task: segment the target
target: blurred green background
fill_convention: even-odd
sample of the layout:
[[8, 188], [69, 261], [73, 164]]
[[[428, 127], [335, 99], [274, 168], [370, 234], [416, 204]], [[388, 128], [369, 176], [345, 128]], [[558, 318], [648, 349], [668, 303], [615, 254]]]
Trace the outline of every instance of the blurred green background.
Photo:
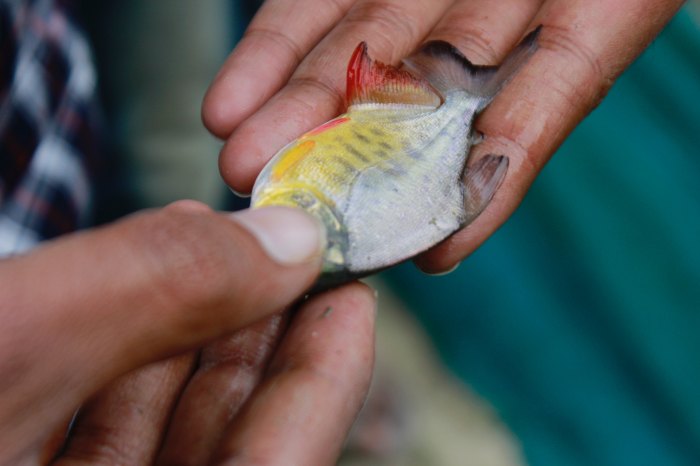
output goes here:
[[625, 73], [600, 106], [570, 137], [545, 168], [516, 214], [453, 274], [431, 279], [407, 264], [385, 275], [425, 326], [448, 366], [491, 402], [521, 442], [529, 465], [700, 465], [700, 28], [694, 5], [687, 5], [642, 57]]
[[[407, 441], [381, 460], [357, 464], [409, 465], [528, 464], [535, 466], [588, 465], [700, 465], [700, 286], [700, 20], [698, 2], [689, 2], [647, 52], [626, 72], [596, 111], [575, 131], [549, 163], [514, 216], [456, 271], [444, 277], [427, 277], [409, 263], [381, 275], [388, 287], [381, 296], [396, 294], [401, 301], [383, 300], [379, 303], [414, 315], [428, 334], [430, 343], [392, 310], [380, 311], [380, 343], [391, 342], [378, 372], [388, 366], [396, 396], [417, 386], [426, 386], [393, 409], [419, 412]], [[215, 206], [240, 207], [244, 203], [227, 193], [217, 174], [216, 157], [220, 144], [206, 133], [199, 120], [199, 104], [212, 77], [255, 10], [255, 1], [211, 0], [194, 3], [181, 0], [142, 2], [129, 0], [86, 3], [86, 17], [96, 48], [111, 145], [111, 176], [103, 183], [101, 221], [141, 207], [161, 205], [181, 197], [197, 198]], [[480, 428], [499, 430], [497, 435], [483, 437], [464, 422], [484, 418]], [[462, 384], [454, 384], [449, 374], [434, 375], [443, 362]], [[482, 404], [466, 388], [470, 387], [493, 408], [464, 409]], [[436, 347], [441, 360], [416, 361]], [[490, 443], [492, 451], [508, 451], [503, 456], [476, 453]], [[439, 455], [445, 449], [455, 449], [454, 455]]]

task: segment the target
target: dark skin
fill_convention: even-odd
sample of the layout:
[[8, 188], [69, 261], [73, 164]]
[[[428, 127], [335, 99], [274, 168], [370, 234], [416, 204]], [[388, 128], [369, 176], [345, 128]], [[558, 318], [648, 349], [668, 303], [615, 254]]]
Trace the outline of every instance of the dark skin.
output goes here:
[[[186, 203], [127, 219], [106, 228], [62, 239], [24, 257], [0, 262], [0, 343], [3, 355], [0, 370], [0, 437], [3, 445], [0, 462], [34, 464], [47, 462], [60, 450], [59, 464], [202, 464], [236, 460], [235, 464], [334, 465], [345, 435], [366, 393], [372, 365], [374, 296], [366, 287], [355, 283], [303, 302], [293, 319], [282, 313], [316, 278], [320, 262], [317, 254], [289, 266], [272, 261], [248, 230], [201, 205]], [[514, 211], [542, 167], [572, 129], [598, 104], [615, 80], [659, 32], [683, 3], [678, 0], [345, 0], [267, 0], [213, 83], [202, 106], [206, 127], [226, 141], [219, 160], [223, 176], [236, 191], [249, 192], [259, 170], [281, 146], [343, 111], [345, 67], [353, 48], [364, 39], [376, 59], [393, 64], [429, 39], [448, 40], [476, 64], [497, 64], [527, 31], [542, 23], [539, 51], [478, 119], [475, 128], [487, 138], [471, 154], [476, 159], [487, 152], [510, 157], [509, 173], [490, 205], [473, 224], [417, 259], [420, 268], [433, 273], [450, 269], [483, 242]], [[73, 411], [83, 405], [67, 445], [62, 436]]]
[[[284, 459], [299, 464], [332, 464], [368, 389], [373, 359], [374, 293], [357, 283], [293, 304], [314, 281], [320, 268], [321, 237], [316, 222], [299, 211], [295, 215], [306, 222], [284, 260], [269, 254], [244, 220], [251, 214], [221, 215], [196, 202], [181, 202], [161, 210], [141, 213], [104, 228], [55, 240], [29, 254], [0, 262], [0, 347], [2, 354], [0, 385], [0, 464], [45, 464], [58, 453], [57, 464], [203, 464], [228, 460], [273, 464]], [[274, 209], [256, 224], [293, 238], [294, 225], [287, 209]], [[65, 429], [75, 410], [82, 405], [68, 440], [64, 445]], [[293, 306], [294, 315], [284, 311]]]
[[450, 270], [486, 240], [515, 210], [542, 167], [575, 126], [599, 103], [616, 79], [662, 29], [684, 2], [677, 0], [502, 0], [333, 0], [269, 0], [263, 4], [244, 37], [223, 66], [205, 98], [202, 116], [209, 130], [226, 141], [218, 162], [224, 179], [238, 192], [249, 192], [260, 169], [275, 152], [296, 137], [339, 114], [344, 108], [345, 67], [358, 42], [367, 41], [373, 59], [394, 64], [428, 40], [445, 40], [458, 47], [474, 64], [497, 65], [527, 32], [542, 24], [538, 52], [477, 120], [475, 129], [487, 139], [472, 151], [472, 161], [487, 153], [509, 156], [509, 171], [494, 200], [473, 224], [415, 260], [424, 271], [436, 273]]

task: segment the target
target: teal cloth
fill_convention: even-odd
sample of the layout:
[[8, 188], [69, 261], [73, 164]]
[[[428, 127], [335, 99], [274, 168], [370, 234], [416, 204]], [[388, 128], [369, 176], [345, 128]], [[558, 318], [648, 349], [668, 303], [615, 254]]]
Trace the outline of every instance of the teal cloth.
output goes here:
[[522, 443], [530, 465], [664, 465], [700, 465], [700, 28], [687, 6], [648, 50], [619, 81], [599, 108], [579, 127], [549, 163], [514, 216], [454, 273], [444, 277], [425, 277], [409, 263], [385, 274], [390, 283], [407, 299], [433, 338], [449, 367], [491, 401]]

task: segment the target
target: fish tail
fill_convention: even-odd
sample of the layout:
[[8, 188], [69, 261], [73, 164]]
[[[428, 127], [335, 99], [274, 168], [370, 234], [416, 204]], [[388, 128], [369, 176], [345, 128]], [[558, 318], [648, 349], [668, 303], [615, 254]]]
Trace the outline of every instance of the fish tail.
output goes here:
[[437, 90], [444, 95], [454, 90], [459, 89], [479, 98], [478, 112], [486, 107], [515, 74], [524, 63], [533, 55], [537, 48], [537, 38], [542, 26], [539, 26], [527, 35], [511, 52], [499, 66], [481, 66], [472, 64], [457, 48], [445, 41], [430, 41], [414, 54], [403, 60], [404, 67], [409, 71], [427, 80]]

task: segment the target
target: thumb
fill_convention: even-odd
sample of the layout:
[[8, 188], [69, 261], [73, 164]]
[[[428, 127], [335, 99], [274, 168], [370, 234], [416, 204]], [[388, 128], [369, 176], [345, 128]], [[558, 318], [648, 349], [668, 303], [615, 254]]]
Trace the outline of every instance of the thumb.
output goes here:
[[324, 234], [316, 221], [300, 211], [283, 208], [270, 208], [233, 214], [219, 214], [190, 200], [160, 210], [138, 214], [112, 225], [52, 242], [25, 256], [0, 262], [0, 380], [13, 382], [0, 385], [0, 433], [10, 425], [14, 434], [31, 434], [33, 427], [26, 423], [29, 412], [46, 424], [63, 418], [75, 406], [108, 381], [128, 370], [199, 346], [281, 309], [307, 290], [318, 274]]

